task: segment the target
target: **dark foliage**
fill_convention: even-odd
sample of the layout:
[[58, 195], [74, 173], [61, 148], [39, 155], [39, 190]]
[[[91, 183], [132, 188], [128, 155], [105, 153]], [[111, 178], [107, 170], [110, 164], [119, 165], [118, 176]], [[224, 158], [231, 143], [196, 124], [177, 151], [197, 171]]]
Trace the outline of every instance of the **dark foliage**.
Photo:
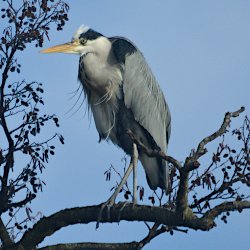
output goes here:
[[[46, 139], [40, 135], [44, 126], [48, 126], [51, 121], [59, 128], [59, 119], [54, 115], [43, 114], [42, 111], [44, 103], [42, 96], [44, 92], [43, 85], [36, 81], [27, 82], [26, 80], [10, 80], [10, 74], [12, 79], [16, 79], [21, 70], [21, 62], [18, 61], [18, 54], [26, 49], [27, 45], [35, 44], [36, 47], [42, 47], [44, 40], [49, 38], [48, 32], [54, 24], [57, 30], [61, 30], [68, 19], [67, 14], [69, 8], [67, 4], [62, 1], [47, 1], [43, 0], [25, 1], [6, 1], [2, 0], [1, 7], [1, 24], [5, 24], [6, 28], [2, 31], [2, 35], [0, 39], [0, 67], [2, 78], [0, 90], [0, 123], [1, 127], [0, 156], [0, 168], [3, 169], [0, 179], [0, 215], [8, 213], [9, 219], [6, 230], [10, 231], [10, 239], [1, 238], [3, 244], [10, 240], [14, 240], [20, 232], [27, 230], [29, 224], [34, 222], [37, 217], [32, 215], [32, 210], [28, 205], [36, 196], [38, 191], [42, 191], [45, 183], [41, 178], [41, 174], [51, 156], [55, 154], [54, 138], [58, 138], [61, 143], [65, 143], [63, 137], [57, 133]], [[24, 210], [26, 215], [24, 220], [19, 221], [17, 214], [20, 213], [20, 210]], [[21, 157], [26, 164], [21, 167], [17, 160]]]

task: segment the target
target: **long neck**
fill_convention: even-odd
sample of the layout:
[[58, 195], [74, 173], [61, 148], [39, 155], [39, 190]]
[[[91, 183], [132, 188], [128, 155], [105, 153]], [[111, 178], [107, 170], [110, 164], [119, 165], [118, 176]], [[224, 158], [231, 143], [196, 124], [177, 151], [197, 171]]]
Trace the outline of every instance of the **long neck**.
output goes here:
[[[98, 58], [99, 61], [107, 62], [107, 60], [109, 60], [111, 48], [112, 45], [108, 38], [102, 36], [98, 38], [88, 46], [87, 46], [85, 51], [84, 52], [81, 56], [86, 56], [84, 57], [91, 55], [91, 57], [95, 57]], [[88, 57], [87, 59], [89, 59]]]
[[101, 37], [96, 40], [91, 45], [84, 55], [81, 56], [81, 61], [83, 62], [84, 66], [84, 70], [86, 75], [91, 81], [93, 85], [97, 85], [102, 86], [107, 84], [113, 77], [114, 73], [113, 71], [116, 70], [116, 67], [112, 67], [115, 61], [113, 56], [111, 53], [111, 47], [112, 45], [110, 41], [105, 37]]

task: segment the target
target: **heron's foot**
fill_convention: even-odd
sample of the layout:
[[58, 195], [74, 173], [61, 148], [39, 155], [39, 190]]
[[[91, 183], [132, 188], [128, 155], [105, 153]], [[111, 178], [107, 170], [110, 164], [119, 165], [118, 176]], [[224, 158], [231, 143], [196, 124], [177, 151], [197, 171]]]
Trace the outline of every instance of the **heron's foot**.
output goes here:
[[96, 229], [100, 228], [99, 227], [100, 221], [102, 219], [103, 211], [107, 206], [107, 217], [109, 221], [110, 217], [110, 211], [111, 207], [115, 204], [115, 199], [114, 201], [113, 197], [110, 197], [106, 202], [102, 203], [100, 211], [98, 215], [98, 217], [96, 225]]
[[[99, 213], [98, 218], [96, 225], [96, 229], [98, 229], [100, 224], [100, 220], [102, 219], [103, 211], [107, 206], [107, 219], [110, 220], [110, 210], [113, 205], [115, 205], [115, 204], [114, 200], [109, 199], [101, 205], [101, 208]], [[132, 204], [133, 208], [136, 204], [138, 204], [132, 201], [126, 201], [124, 202], [118, 202], [120, 203], [116, 204], [122, 208], [119, 208], [118, 219], [118, 224], [119, 224], [122, 213], [125, 207]]]
[[119, 202], [119, 205], [121, 205], [121, 207], [119, 211], [118, 218], [118, 224], [119, 224], [121, 216], [122, 213], [125, 207], [132, 204], [133, 209], [134, 207], [137, 203], [136, 203], [132, 201], [126, 201], [124, 202]]
[[[137, 147], [135, 143], [133, 143], [133, 150], [134, 152], [132, 157], [128, 168], [125, 173], [120, 183], [113, 194], [112, 195], [106, 202], [101, 205], [101, 208], [98, 217], [96, 225], [96, 230], [99, 226], [100, 222], [102, 218], [104, 208], [107, 207], [107, 219], [110, 220], [110, 211], [111, 207], [115, 204], [115, 200], [118, 195], [122, 189], [123, 186], [126, 182], [132, 170], [134, 170], [133, 187], [134, 187], [133, 196], [133, 203], [137, 203], [136, 192], [137, 187], [136, 176], [136, 169], [138, 158], [138, 154]], [[125, 205], [123, 205], [120, 212], [118, 217], [120, 218], [122, 210], [123, 210], [126, 205], [126, 203], [125, 201]]]

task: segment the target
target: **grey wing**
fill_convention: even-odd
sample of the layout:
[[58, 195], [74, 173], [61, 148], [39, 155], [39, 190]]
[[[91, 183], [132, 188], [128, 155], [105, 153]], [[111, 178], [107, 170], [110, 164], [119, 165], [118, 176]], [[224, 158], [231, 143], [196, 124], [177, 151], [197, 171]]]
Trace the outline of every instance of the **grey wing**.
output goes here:
[[166, 151], [171, 129], [171, 115], [163, 94], [156, 80], [143, 55], [131, 42], [123, 38], [114, 38], [113, 44], [114, 50], [119, 62], [123, 64], [123, 84], [124, 100], [126, 107], [131, 109], [135, 118], [151, 135], [161, 150]]

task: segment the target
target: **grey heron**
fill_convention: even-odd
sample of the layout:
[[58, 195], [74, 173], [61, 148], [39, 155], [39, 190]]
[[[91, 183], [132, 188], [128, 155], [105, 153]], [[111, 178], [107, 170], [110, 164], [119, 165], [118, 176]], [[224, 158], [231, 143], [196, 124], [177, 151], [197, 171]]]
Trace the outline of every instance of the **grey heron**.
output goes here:
[[[150, 149], [162, 150], [166, 152], [169, 140], [171, 128], [171, 118], [169, 108], [165, 100], [163, 93], [158, 84], [143, 55], [133, 43], [124, 37], [107, 37], [86, 26], [82, 25], [77, 31], [70, 42], [49, 48], [42, 51], [44, 53], [53, 53], [58, 52], [78, 54], [80, 55], [78, 76], [87, 99], [88, 105], [91, 109], [100, 140], [110, 140], [115, 144], [122, 148], [127, 154], [132, 155], [133, 151], [133, 143], [127, 132], [129, 129], [133, 133], [138, 140]], [[165, 161], [159, 158], [154, 158], [150, 157], [143, 151], [138, 148], [139, 158], [145, 170], [148, 184], [151, 189], [155, 190], [159, 187], [164, 190], [167, 190], [168, 182], [168, 168]]]

